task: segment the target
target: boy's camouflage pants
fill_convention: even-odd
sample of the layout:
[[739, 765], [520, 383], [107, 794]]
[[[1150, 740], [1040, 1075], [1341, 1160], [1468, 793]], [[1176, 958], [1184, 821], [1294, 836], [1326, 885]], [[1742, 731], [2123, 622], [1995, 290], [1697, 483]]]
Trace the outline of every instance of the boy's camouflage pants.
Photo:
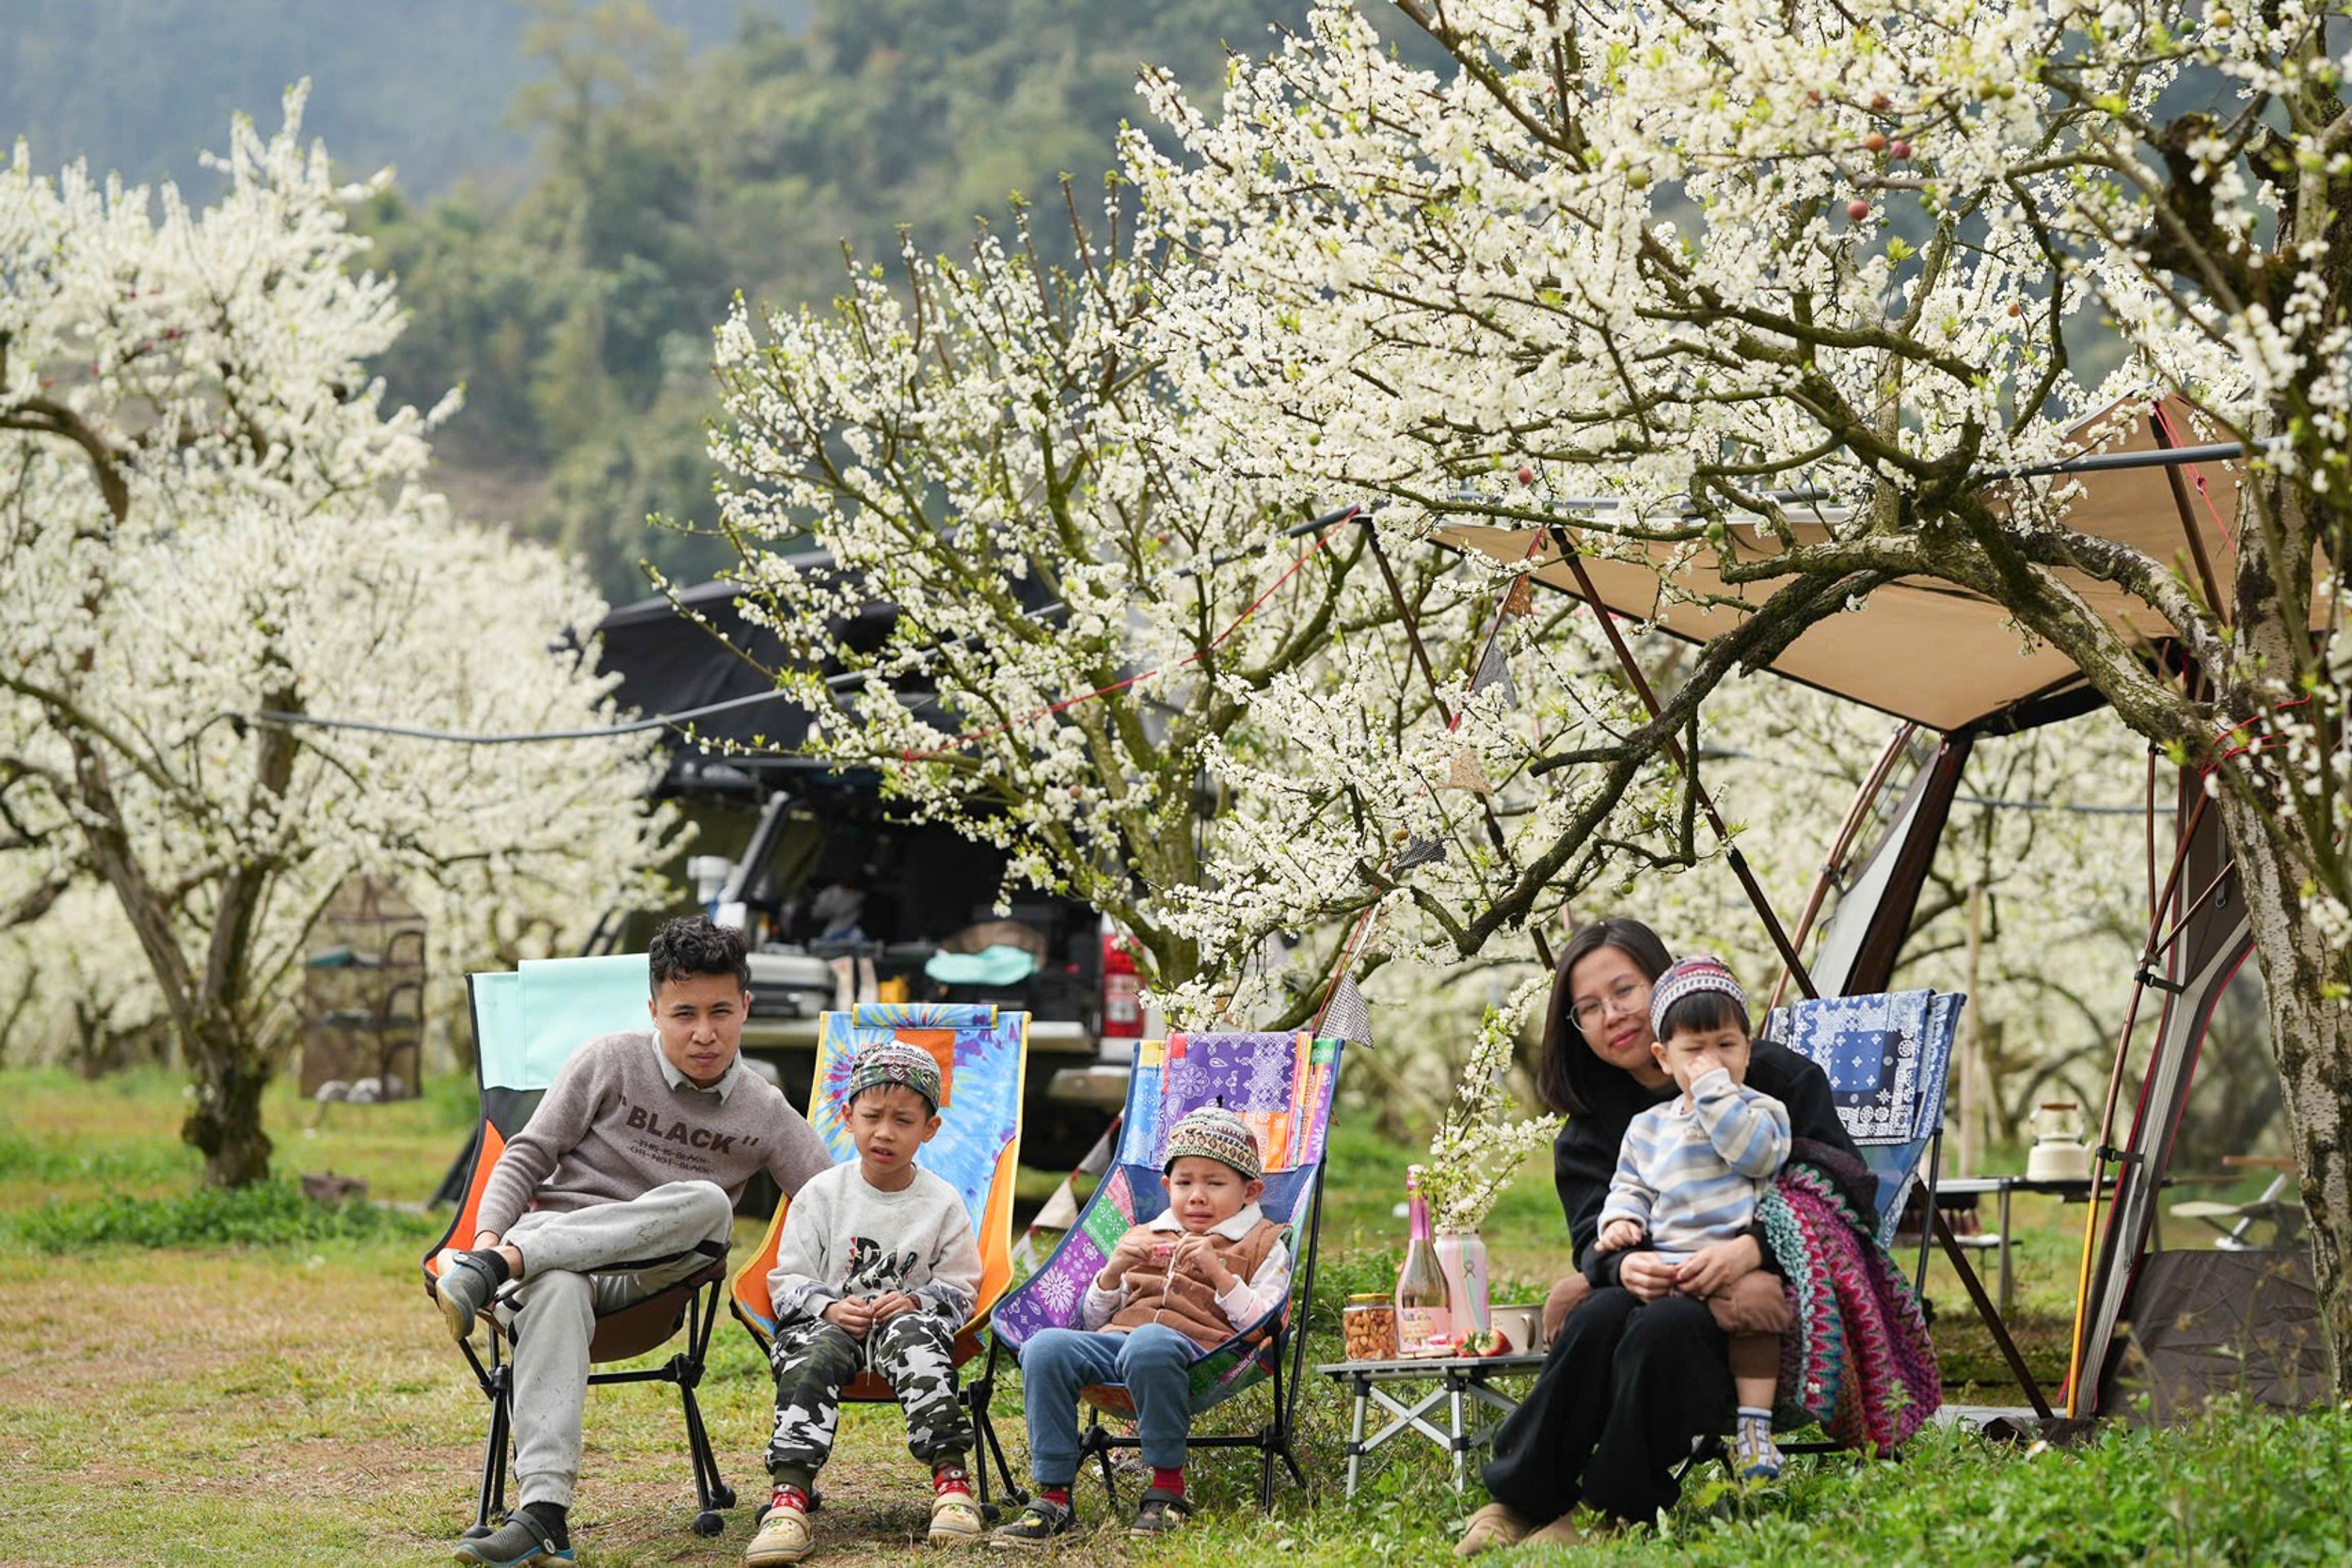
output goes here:
[[838, 1427], [840, 1389], [862, 1370], [874, 1371], [890, 1385], [905, 1412], [910, 1449], [916, 1459], [933, 1466], [969, 1452], [973, 1437], [967, 1415], [958, 1400], [956, 1371], [950, 1355], [954, 1330], [928, 1312], [904, 1312], [874, 1326], [863, 1343], [838, 1326], [817, 1318], [798, 1319], [780, 1325], [770, 1355], [777, 1385], [775, 1429], [766, 1457], [771, 1475], [788, 1471], [814, 1474], [828, 1459]]

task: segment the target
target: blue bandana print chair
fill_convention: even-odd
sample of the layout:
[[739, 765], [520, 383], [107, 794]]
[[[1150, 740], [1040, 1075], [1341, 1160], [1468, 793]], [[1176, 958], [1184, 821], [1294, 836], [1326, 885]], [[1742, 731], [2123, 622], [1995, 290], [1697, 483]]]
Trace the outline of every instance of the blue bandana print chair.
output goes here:
[[[1850, 1232], [1820, 1188], [1807, 1187], [1792, 1174], [1760, 1203], [1757, 1210], [1788, 1281], [1798, 1326], [1785, 1340], [1779, 1404], [1821, 1422], [1831, 1441], [1785, 1445], [1792, 1454], [1851, 1446], [1887, 1454], [1941, 1403], [1941, 1383], [1926, 1324], [1914, 1291], [1924, 1287], [1929, 1228], [1924, 1226], [1915, 1281], [1909, 1291], [1891, 1259], [1860, 1257], [1861, 1273], [1836, 1282], [1791, 1260], [1824, 1264], [1835, 1249], [1815, 1247]], [[1936, 1170], [1950, 1059], [1964, 995], [1915, 991], [1804, 1000], [1772, 1012], [1761, 1034], [1816, 1063], [1827, 1077], [1837, 1116], [1876, 1181], [1875, 1226], [1881, 1248], [1891, 1243], [1912, 1188], [1927, 1171], [1926, 1213], [1934, 1214]], [[1809, 1226], [1817, 1243], [1804, 1241]]]
[[[1809, 999], [1772, 1010], [1761, 1034], [1820, 1065], [1829, 1081], [1841, 1126], [1856, 1145], [1878, 1181], [1879, 1241], [1890, 1244], [1911, 1188], [1921, 1179], [1922, 1155], [1939, 1154], [1947, 1076], [1964, 995], [1924, 990]], [[1925, 1159], [1928, 1212], [1933, 1213], [1937, 1158]], [[1923, 1227], [1915, 1281], [1924, 1285], [1929, 1227]]]
[[[983, 1266], [973, 1318], [957, 1337], [954, 1356], [959, 1366], [977, 1354], [991, 1311], [1011, 1277], [1011, 1216], [1021, 1133], [1028, 1015], [981, 1004], [860, 1004], [850, 1012], [823, 1013], [808, 1118], [838, 1164], [856, 1158], [843, 1103], [853, 1060], [867, 1046], [895, 1040], [928, 1052], [941, 1070], [940, 1131], [917, 1153], [916, 1164], [958, 1189], [974, 1227]], [[766, 1353], [775, 1335], [776, 1320], [768, 1289], [790, 1200], [780, 1202], [759, 1248], [733, 1280], [730, 1309]], [[894, 1393], [882, 1380], [863, 1372], [841, 1392], [845, 1401], [894, 1402]], [[988, 1501], [986, 1452], [974, 1456], [982, 1504]]]
[[[572, 1051], [595, 1037], [621, 1030], [650, 1029], [647, 958], [640, 954], [523, 962], [516, 973], [485, 973], [469, 975], [480, 1115], [470, 1169], [450, 1230], [422, 1259], [423, 1282], [430, 1301], [445, 1247], [470, 1245], [485, 1187], [509, 1138], [520, 1132]], [[722, 1481], [695, 1395], [726, 1274], [723, 1254], [691, 1277], [642, 1301], [598, 1318], [591, 1348], [592, 1365], [637, 1360], [686, 1332], [685, 1349], [656, 1367], [591, 1372], [591, 1386], [647, 1382], [671, 1383], [679, 1392], [698, 1504], [693, 1528], [705, 1536], [719, 1535], [735, 1495]], [[503, 1514], [512, 1418], [513, 1372], [502, 1323], [488, 1313], [487, 1355], [469, 1340], [458, 1343], [491, 1409], [475, 1517], [468, 1536], [486, 1535]]]
[[[1292, 1443], [1306, 1336], [1303, 1303], [1311, 1299], [1326, 1140], [1343, 1042], [1301, 1033], [1184, 1034], [1138, 1044], [1114, 1161], [1073, 1227], [1036, 1273], [1006, 1294], [997, 1307], [987, 1368], [971, 1391], [976, 1422], [1003, 1465], [987, 1409], [1000, 1353], [1013, 1353], [1046, 1327], [1075, 1327], [1088, 1285], [1125, 1230], [1156, 1216], [1167, 1206], [1162, 1173], [1168, 1129], [1194, 1108], [1220, 1104], [1251, 1126], [1263, 1154], [1265, 1188], [1260, 1201], [1267, 1217], [1288, 1224], [1295, 1264], [1290, 1300], [1196, 1360], [1191, 1382], [1195, 1416], [1262, 1380], [1272, 1380], [1270, 1418], [1249, 1434], [1194, 1434], [1189, 1447], [1255, 1449], [1261, 1459], [1261, 1505], [1271, 1507], [1276, 1459], [1305, 1483]], [[1136, 1437], [1114, 1434], [1101, 1423], [1100, 1412], [1132, 1413], [1123, 1389], [1101, 1386], [1085, 1392], [1095, 1412], [1080, 1450], [1098, 1457], [1105, 1485], [1116, 1495], [1108, 1451], [1138, 1446]], [[1009, 1471], [1005, 1489], [1018, 1500], [1025, 1494]]]

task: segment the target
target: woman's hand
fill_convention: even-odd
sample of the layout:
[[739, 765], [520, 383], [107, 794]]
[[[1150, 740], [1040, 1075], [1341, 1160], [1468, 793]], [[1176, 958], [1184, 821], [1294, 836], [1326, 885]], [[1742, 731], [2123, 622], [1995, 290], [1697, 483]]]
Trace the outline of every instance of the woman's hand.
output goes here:
[[1674, 1291], [1677, 1284], [1677, 1268], [1655, 1251], [1627, 1252], [1619, 1265], [1618, 1283], [1644, 1302], [1655, 1302]]
[[1674, 1275], [1674, 1289], [1684, 1294], [1702, 1299], [1719, 1294], [1739, 1279], [1761, 1266], [1761, 1247], [1753, 1236], [1742, 1236], [1702, 1248], [1682, 1263]]

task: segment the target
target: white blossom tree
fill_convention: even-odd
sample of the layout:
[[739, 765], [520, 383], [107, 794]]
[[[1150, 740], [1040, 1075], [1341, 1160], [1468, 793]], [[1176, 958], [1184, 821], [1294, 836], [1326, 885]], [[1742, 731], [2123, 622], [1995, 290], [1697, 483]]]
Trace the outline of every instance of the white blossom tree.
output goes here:
[[[2209, 773], [2253, 916], [2339, 1389], [2352, 1392], [2352, 905], [2340, 673], [2312, 626], [2331, 626], [2352, 514], [2352, 27], [2339, 6], [2298, 0], [2127, 6], [2075, 0], [1899, 0], [1866, 13], [1815, 0], [1731, 0], [1699, 8], [1581, 0], [1398, 0], [1447, 61], [1425, 72], [1382, 48], [1361, 18], [1333, 3], [1263, 66], [1236, 66], [1214, 115], [1163, 81], [1148, 87], [1185, 144], [1169, 159], [1133, 140], [1127, 165], [1172, 256], [1154, 339], [1200, 422], [1309, 490], [1385, 497], [1399, 529], [1463, 514], [1538, 522], [1551, 515], [1518, 475], [1619, 500], [1622, 535], [1708, 554], [1728, 582], [1768, 590], [1759, 611], [1702, 653], [1645, 743], [1681, 730], [1725, 670], [1761, 658], [1871, 587], [1904, 577], [1949, 582], [2008, 608], [2022, 636], [2067, 654], [2135, 732]], [[1986, 481], [2066, 456], [2068, 427], [2105, 407], [2183, 395], [2203, 411], [2192, 437], [2247, 442], [2228, 581], [2067, 526], [2071, 487], [2042, 480], [1992, 497]], [[2139, 625], [2169, 625], [2196, 679], [2155, 665], [2073, 584], [2086, 578], [2136, 601]], [[1462, 927], [1465, 948], [1521, 916], [1577, 848], [1565, 839]], [[1844, 504], [1824, 542], [1797, 546], [1778, 494], [1825, 492]], [[2122, 366], [2090, 385], [2074, 371], [2084, 333], [2120, 343]]]
[[[758, 314], [740, 306], [717, 339], [727, 420], [713, 454], [738, 477], [722, 497], [722, 521], [741, 552], [747, 610], [778, 632], [792, 657], [773, 674], [816, 719], [811, 753], [876, 771], [903, 808], [1007, 847], [1011, 879], [1086, 898], [1134, 935], [1145, 978], [1181, 1016], [1268, 1018], [1311, 1009], [1345, 915], [1405, 887], [1382, 868], [1401, 832], [1450, 837], [1464, 847], [1417, 879], [1433, 910], [1493, 895], [1517, 874], [1510, 827], [1469, 795], [1432, 800], [1464, 745], [1441, 726], [1463, 706], [1495, 574], [1417, 551], [1382, 563], [1361, 526], [1279, 533], [1325, 509], [1307, 494], [1279, 508], [1249, 467], [1202, 444], [1140, 341], [1155, 302], [1147, 268], [1119, 243], [1078, 240], [1075, 268], [1058, 272], [1039, 261], [1022, 214], [1012, 245], [984, 233], [963, 262], [906, 252], [897, 274], [859, 266], [831, 311]], [[1490, 691], [1466, 721], [1530, 751], [1574, 718], [1550, 695], [1513, 705]], [[1570, 663], [1574, 646], [1514, 633], [1508, 652], [1533, 671]], [[897, 608], [879, 646], [844, 641], [844, 625], [878, 599]], [[1305, 932], [1309, 960], [1274, 970], [1262, 959], [1269, 936]], [[1545, 681], [1541, 690], [1586, 701], [1576, 683]]]
[[259, 1099], [290, 1037], [303, 942], [326, 899], [352, 875], [391, 877], [448, 911], [526, 901], [592, 918], [660, 849], [669, 824], [643, 808], [645, 740], [595, 737], [543, 747], [450, 746], [388, 733], [301, 723], [323, 717], [469, 732], [595, 729], [607, 723], [600, 681], [551, 647], [564, 626], [593, 622], [602, 607], [548, 552], [453, 522], [423, 483], [430, 417], [385, 408], [364, 367], [400, 327], [392, 286], [362, 272], [342, 214], [364, 190], [336, 185], [324, 149], [301, 143], [298, 88], [275, 136], [234, 125], [220, 199], [208, 207], [68, 170], [37, 176], [22, 143], [0, 182], [0, 847], [33, 902], [76, 885], [103, 886], [119, 907], [135, 947], [116, 959], [149, 970], [196, 1087], [184, 1132], [215, 1183], [244, 1184], [268, 1173]]

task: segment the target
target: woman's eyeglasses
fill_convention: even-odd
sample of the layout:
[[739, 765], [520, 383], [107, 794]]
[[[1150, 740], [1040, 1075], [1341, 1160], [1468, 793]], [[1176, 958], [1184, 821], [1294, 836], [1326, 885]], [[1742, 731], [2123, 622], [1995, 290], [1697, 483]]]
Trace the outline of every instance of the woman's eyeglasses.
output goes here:
[[1629, 1010], [1651, 990], [1651, 982], [1627, 977], [1610, 988], [1604, 998], [1589, 997], [1573, 1005], [1569, 1016], [1581, 1030], [1588, 1030], [1603, 1014], [1606, 1006], [1612, 1005]]

